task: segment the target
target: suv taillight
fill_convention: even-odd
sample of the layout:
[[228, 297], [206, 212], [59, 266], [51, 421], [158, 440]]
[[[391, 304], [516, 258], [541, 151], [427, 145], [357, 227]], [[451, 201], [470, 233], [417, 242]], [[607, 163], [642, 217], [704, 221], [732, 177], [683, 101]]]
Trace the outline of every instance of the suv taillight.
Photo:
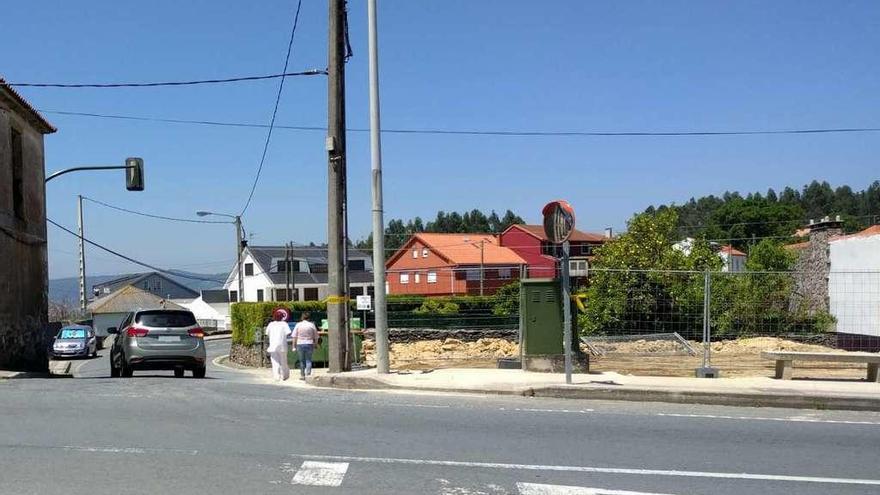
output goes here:
[[205, 334], [204, 333], [203, 329], [199, 327], [195, 327], [197, 328], [189, 329], [188, 334], [192, 337], [203, 338]]
[[142, 328], [132, 326], [127, 329], [127, 335], [130, 337], [145, 337], [148, 333], [148, 329]]

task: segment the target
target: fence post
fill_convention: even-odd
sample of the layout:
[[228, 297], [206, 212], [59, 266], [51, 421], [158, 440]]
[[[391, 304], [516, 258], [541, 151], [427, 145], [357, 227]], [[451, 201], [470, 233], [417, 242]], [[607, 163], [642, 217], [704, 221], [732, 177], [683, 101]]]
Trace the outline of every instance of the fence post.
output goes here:
[[718, 378], [718, 370], [711, 367], [711, 274], [707, 269], [704, 273], [704, 290], [703, 313], [703, 353], [702, 366], [696, 370], [696, 376], [703, 378]]

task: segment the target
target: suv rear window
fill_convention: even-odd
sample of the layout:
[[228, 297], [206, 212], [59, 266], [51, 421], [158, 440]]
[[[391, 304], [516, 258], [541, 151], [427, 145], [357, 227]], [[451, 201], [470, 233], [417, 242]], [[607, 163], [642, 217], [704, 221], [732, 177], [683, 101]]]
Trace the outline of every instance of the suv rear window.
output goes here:
[[168, 311], [159, 310], [155, 311], [146, 311], [138, 313], [137, 318], [137, 323], [149, 327], [187, 327], [196, 325], [196, 321], [194, 315], [187, 311]]

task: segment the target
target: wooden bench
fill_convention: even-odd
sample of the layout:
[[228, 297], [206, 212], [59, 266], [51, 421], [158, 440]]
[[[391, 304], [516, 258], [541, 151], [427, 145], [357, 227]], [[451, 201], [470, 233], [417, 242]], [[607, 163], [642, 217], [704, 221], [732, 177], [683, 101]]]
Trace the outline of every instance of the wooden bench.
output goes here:
[[867, 382], [880, 382], [878, 375], [878, 366], [880, 366], [880, 353], [858, 352], [833, 352], [829, 353], [821, 352], [770, 351], [761, 351], [761, 357], [770, 360], [775, 360], [775, 378], [787, 380], [791, 378], [794, 361], [814, 361], [848, 363], [867, 363]]

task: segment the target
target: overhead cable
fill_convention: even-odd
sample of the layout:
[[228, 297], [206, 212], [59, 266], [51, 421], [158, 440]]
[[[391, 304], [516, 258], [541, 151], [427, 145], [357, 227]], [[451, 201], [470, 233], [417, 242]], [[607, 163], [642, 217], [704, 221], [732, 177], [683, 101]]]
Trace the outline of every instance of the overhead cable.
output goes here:
[[[250, 204], [259, 181], [264, 164], [271, 138], [285, 81], [285, 77], [282, 76], [279, 84], [272, 115], [269, 125], [258, 169], [251, 189], [247, 200], [239, 215], [244, 215]], [[282, 73], [286, 73], [292, 50], [293, 42], [298, 23], [302, 2], [302, 0], [298, 0], [297, 7], [290, 35]]]
[[101, 205], [105, 207], [124, 212], [141, 216], [157, 219], [180, 222], [206, 224], [228, 224], [233, 222], [227, 221], [223, 221], [205, 220], [181, 218], [158, 215], [132, 210], [106, 203], [89, 197], [83, 196], [84, 200]]
[[226, 280], [221, 280], [201, 277], [172, 270], [166, 270], [130, 257], [113, 250], [95, 242], [61, 225], [47, 217], [47, 222], [72, 235], [78, 238], [82, 238], [84, 242], [96, 247], [113, 255], [135, 264], [148, 268], [154, 271], [168, 275], [171, 275], [183, 278], [208, 282], [222, 283]]
[[282, 73], [256, 76], [243, 76], [227, 78], [180, 81], [147, 82], [127, 83], [27, 83], [5, 82], [8, 86], [21, 87], [60, 88], [129, 88], [152, 87], [181, 86], [242, 82], [264, 80], [297, 76], [306, 76], [327, 75], [327, 71], [323, 69], [312, 69], [304, 71], [294, 72], [286, 72], [286, 68]]
[[[527, 130], [523, 131], [501, 130], [470, 130], [382, 128], [381, 133], [386, 134], [460, 135], [516, 137], [687, 137], [802, 134], [880, 133], [880, 127], [840, 127], [838, 128], [822, 128], [716, 131], [547, 131]], [[72, 116], [165, 123], [204, 125], [209, 126], [259, 128], [267, 128], [271, 125], [257, 123], [148, 117], [144, 116], [40, 109], [41, 113]], [[326, 132], [326, 126], [299, 126], [275, 124], [273, 128], [293, 130]], [[369, 132], [369, 128], [347, 128], [347, 132]]]

